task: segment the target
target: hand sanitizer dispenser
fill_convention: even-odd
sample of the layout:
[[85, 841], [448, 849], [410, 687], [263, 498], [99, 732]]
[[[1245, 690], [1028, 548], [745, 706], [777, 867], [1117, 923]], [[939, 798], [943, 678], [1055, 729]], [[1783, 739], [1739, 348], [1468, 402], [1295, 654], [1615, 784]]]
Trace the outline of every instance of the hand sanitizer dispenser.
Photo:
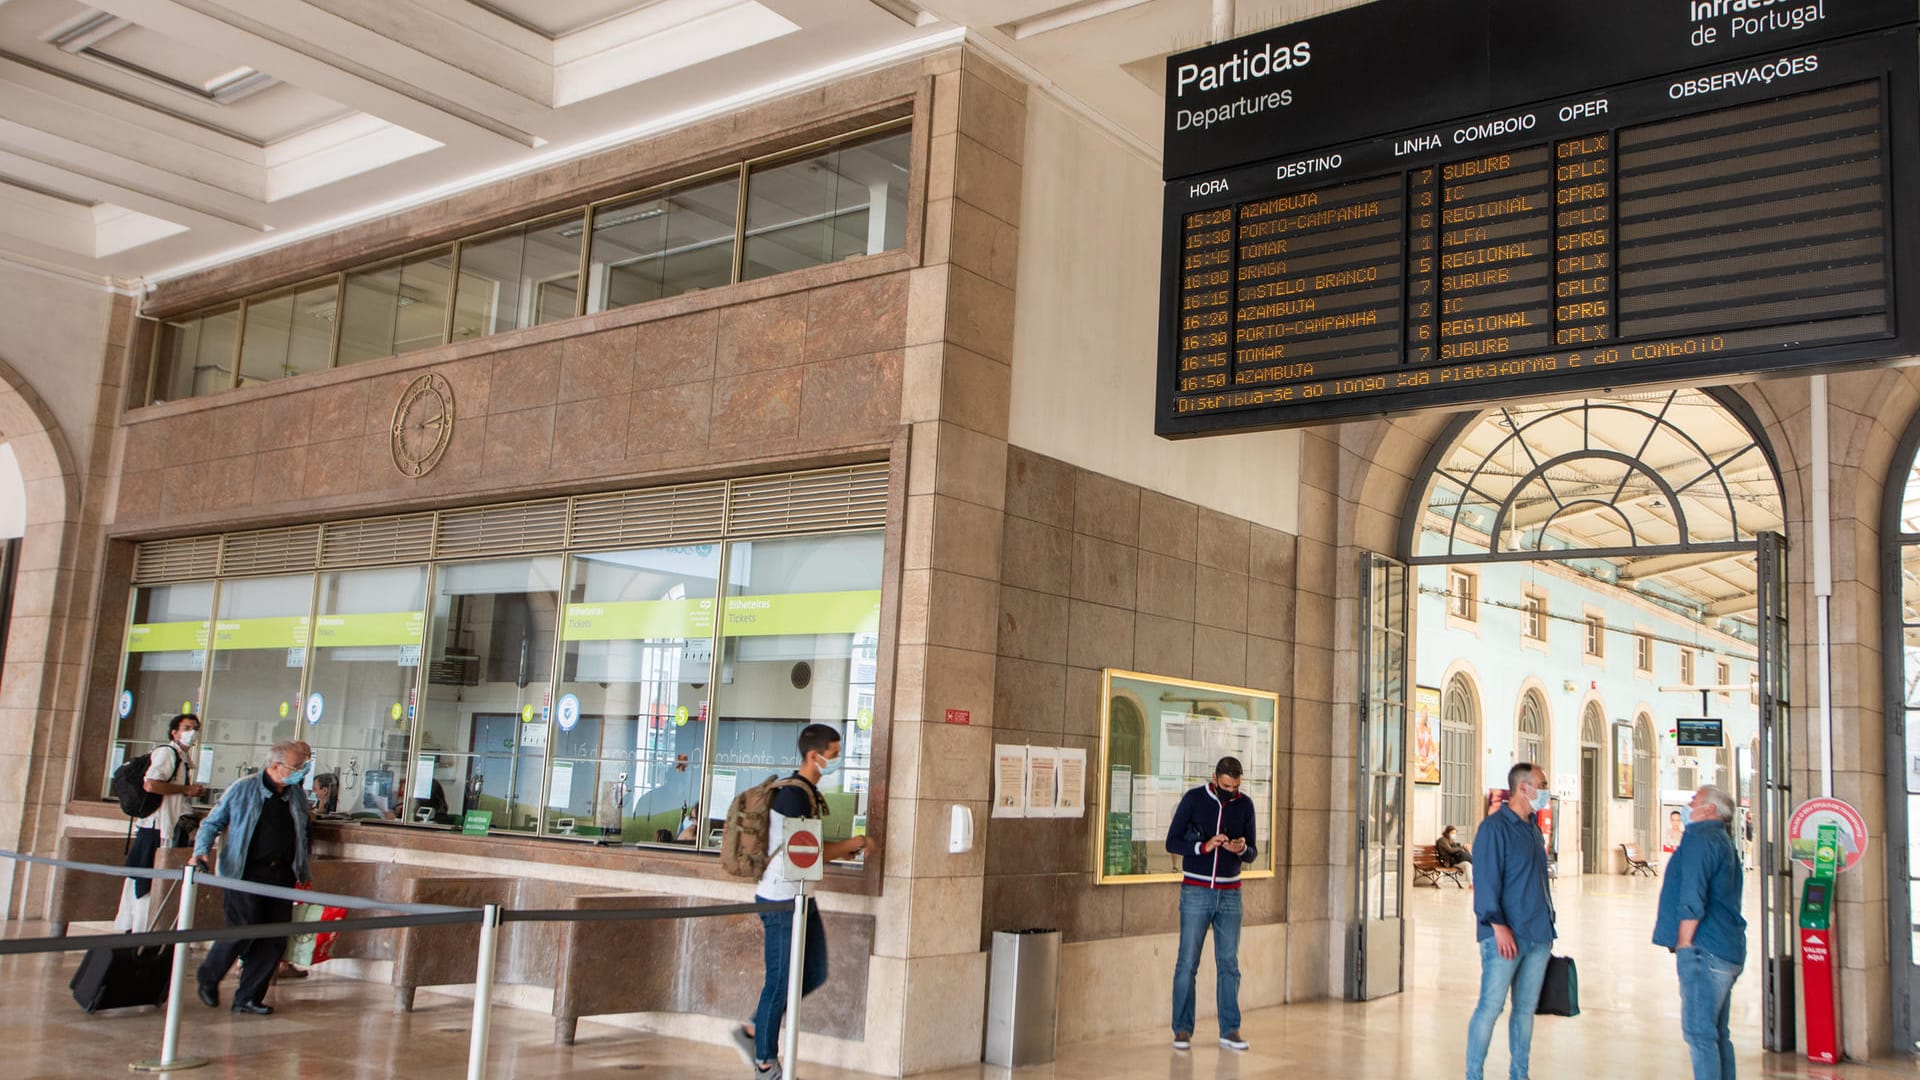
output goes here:
[[958, 854], [970, 851], [973, 845], [973, 821], [970, 808], [956, 805], [951, 808], [951, 823], [949, 849], [949, 854]]

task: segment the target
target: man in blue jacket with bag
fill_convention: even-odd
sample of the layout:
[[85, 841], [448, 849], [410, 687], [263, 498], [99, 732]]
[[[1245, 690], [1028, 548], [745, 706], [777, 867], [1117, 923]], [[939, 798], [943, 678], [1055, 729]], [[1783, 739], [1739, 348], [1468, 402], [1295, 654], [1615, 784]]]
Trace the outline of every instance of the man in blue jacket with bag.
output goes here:
[[[207, 870], [215, 840], [227, 834], [218, 859], [218, 874], [222, 877], [284, 887], [309, 882], [308, 806], [302, 784], [310, 771], [310, 752], [304, 742], [284, 741], [272, 745], [263, 771], [230, 785], [198, 831], [192, 863]], [[218, 1006], [218, 985], [237, 958], [244, 964], [231, 1010], [238, 1014], [267, 1015], [275, 1011], [262, 1000], [286, 948], [286, 937], [217, 941], [198, 970], [198, 996], [209, 1008]], [[291, 922], [293, 901], [229, 889], [224, 892], [224, 910], [228, 926]]]
[[1239, 792], [1243, 770], [1239, 759], [1228, 755], [1217, 762], [1211, 783], [1187, 791], [1170, 822], [1166, 843], [1168, 852], [1181, 856], [1183, 875], [1180, 903], [1180, 941], [1173, 982], [1174, 1049], [1189, 1050], [1195, 1019], [1195, 981], [1200, 955], [1209, 928], [1213, 930], [1217, 978], [1217, 1000], [1221, 1047], [1244, 1052], [1250, 1045], [1239, 1035], [1240, 1015], [1237, 998], [1240, 976], [1237, 955], [1242, 915], [1240, 876], [1242, 865], [1257, 858], [1255, 816], [1252, 800]]

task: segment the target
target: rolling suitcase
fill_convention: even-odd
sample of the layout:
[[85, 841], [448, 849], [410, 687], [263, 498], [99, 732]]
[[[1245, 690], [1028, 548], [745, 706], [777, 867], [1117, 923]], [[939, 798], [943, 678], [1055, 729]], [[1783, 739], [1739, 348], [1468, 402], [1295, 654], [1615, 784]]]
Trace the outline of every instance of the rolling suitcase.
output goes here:
[[[105, 1009], [164, 1004], [169, 993], [174, 945], [140, 948], [94, 948], [86, 952], [70, 984], [76, 1002], [89, 1014]], [[157, 908], [164, 911], [173, 894], [171, 887]]]

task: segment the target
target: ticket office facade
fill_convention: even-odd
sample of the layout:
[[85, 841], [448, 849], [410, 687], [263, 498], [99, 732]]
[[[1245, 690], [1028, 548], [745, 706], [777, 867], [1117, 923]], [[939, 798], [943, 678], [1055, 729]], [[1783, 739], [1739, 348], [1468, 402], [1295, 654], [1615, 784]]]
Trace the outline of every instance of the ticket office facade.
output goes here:
[[[851, 933], [864, 1009], [810, 1021], [807, 1057], [893, 1074], [979, 1059], [989, 932], [1049, 922], [1066, 929], [1075, 986], [1110, 985], [1177, 930], [1177, 885], [1096, 888], [1086, 821], [988, 822], [994, 740], [1096, 749], [1099, 671], [1142, 663], [1165, 674], [1280, 690], [1292, 670], [1292, 604], [1250, 601], [1291, 588], [1295, 538], [1194, 490], [1176, 498], [1107, 474], [1090, 445], [1015, 443], [1015, 400], [1044, 415], [1046, 394], [1016, 391], [1015, 287], [1023, 223], [1087, 201], [1048, 187], [1081, 140], [1150, 188], [1152, 170], [1053, 102], [1042, 103], [1055, 138], [1027, 131], [1028, 88], [973, 52], [953, 50], [156, 287], [138, 313], [120, 304], [101, 381], [100, 453], [69, 476], [83, 520], [71, 543], [92, 572], [61, 569], [76, 599], [74, 670], [63, 677], [75, 750], [39, 750], [62, 788], [26, 843], [51, 851], [60, 833], [120, 827], [103, 796], [113, 764], [150, 747], [184, 705], [203, 712], [210, 786], [239, 780], [278, 738], [306, 738], [346, 820], [316, 826], [320, 852], [732, 900], [746, 892], [709, 858], [728, 791], [792, 764], [792, 734], [813, 719], [842, 728], [848, 766], [828, 789], [830, 837], [863, 829], [879, 842], [864, 864], [833, 868], [823, 904]], [[1329, 914], [1309, 901], [1302, 936], [1287, 926], [1292, 875], [1328, 891], [1327, 829], [1289, 833], [1286, 779], [1271, 833], [1281, 873], [1249, 890], [1249, 940], [1272, 960], [1246, 991], [1249, 1006], [1325, 995], [1333, 970]], [[1063, 1001], [1063, 1040], [1158, 1022], [1164, 995], [1073, 994]], [[710, 1001], [649, 1025], [718, 1040], [724, 1008]], [[1032, 273], [1031, 311], [1057, 310], [1073, 278]], [[951, 809], [969, 809], [982, 828], [973, 851], [947, 851]], [[19, 876], [15, 911], [43, 910], [46, 879]], [[818, 170], [841, 178], [825, 196], [786, 181]], [[487, 839], [457, 835], [470, 810], [487, 815]], [[619, 259], [598, 254], [609, 231], [626, 246]]]

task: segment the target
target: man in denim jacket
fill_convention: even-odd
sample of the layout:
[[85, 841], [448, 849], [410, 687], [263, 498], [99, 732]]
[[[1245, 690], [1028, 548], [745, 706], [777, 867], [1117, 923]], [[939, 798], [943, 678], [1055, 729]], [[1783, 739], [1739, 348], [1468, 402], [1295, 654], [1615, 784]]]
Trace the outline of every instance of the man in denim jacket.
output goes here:
[[1733, 799], [1723, 790], [1712, 785], [1700, 787], [1691, 801], [1690, 817], [1680, 844], [1667, 862], [1652, 940], [1675, 953], [1681, 1000], [1681, 1027], [1690, 1053], [1695, 1080], [1735, 1080], [1735, 1062], [1729, 1027], [1730, 991], [1745, 965], [1746, 923], [1741, 913], [1743, 872], [1732, 837]]
[[[285, 887], [309, 882], [308, 805], [301, 785], [309, 771], [310, 752], [304, 742], [282, 741], [272, 746], [263, 771], [230, 785], [198, 830], [193, 861], [200, 869], [210, 869], [210, 855], [217, 837], [227, 834], [217, 862], [219, 876]], [[218, 985], [237, 958], [244, 963], [231, 1011], [242, 1014], [267, 1015], [274, 1011], [262, 999], [287, 945], [284, 937], [216, 942], [198, 971], [198, 998], [209, 1007], [218, 1007]], [[224, 892], [224, 910], [228, 926], [291, 922], [293, 901], [229, 889]]]

